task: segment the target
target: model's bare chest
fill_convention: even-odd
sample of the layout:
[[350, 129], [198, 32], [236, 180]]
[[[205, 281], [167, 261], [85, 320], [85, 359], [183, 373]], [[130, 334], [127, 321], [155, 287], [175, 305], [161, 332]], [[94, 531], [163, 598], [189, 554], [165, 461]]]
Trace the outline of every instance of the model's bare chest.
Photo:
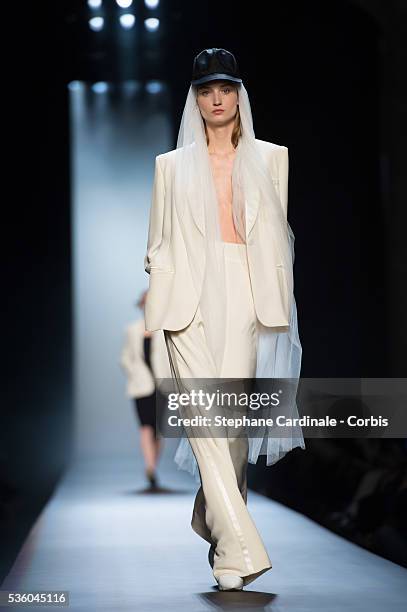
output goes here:
[[234, 156], [229, 158], [218, 158], [211, 156], [210, 158], [214, 180], [216, 190], [219, 204], [221, 208], [231, 206], [232, 200], [232, 175]]
[[232, 174], [235, 155], [226, 157], [220, 159], [212, 155], [210, 158], [215, 187], [218, 201], [220, 226], [222, 234], [222, 239], [227, 242], [242, 242], [234, 225], [232, 210], [233, 193], [232, 188]]

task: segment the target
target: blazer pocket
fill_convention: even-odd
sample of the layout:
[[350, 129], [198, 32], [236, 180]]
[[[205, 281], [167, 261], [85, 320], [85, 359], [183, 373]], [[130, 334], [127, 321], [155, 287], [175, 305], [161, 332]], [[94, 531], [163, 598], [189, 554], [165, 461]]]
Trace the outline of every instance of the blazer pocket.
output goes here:
[[285, 268], [283, 264], [276, 264], [276, 268], [277, 270], [280, 287], [280, 289], [284, 297], [284, 300], [287, 305], [288, 303], [288, 290], [286, 272]]

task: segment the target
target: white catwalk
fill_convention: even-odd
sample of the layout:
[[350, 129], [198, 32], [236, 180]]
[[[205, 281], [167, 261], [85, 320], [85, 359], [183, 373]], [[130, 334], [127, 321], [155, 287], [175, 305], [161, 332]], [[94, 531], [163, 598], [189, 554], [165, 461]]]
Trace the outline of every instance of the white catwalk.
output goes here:
[[[14, 565], [2, 586], [2, 590], [68, 590], [70, 594], [70, 609], [79, 612], [116, 611], [152, 611], [187, 610], [191, 612], [213, 609], [247, 610], [350, 612], [375, 611], [398, 612], [404, 609], [407, 593], [407, 570], [351, 544], [306, 518], [249, 490], [248, 505], [265, 543], [274, 567], [240, 592], [218, 592], [207, 559], [207, 544], [189, 528], [195, 484], [188, 474], [174, 470], [171, 454], [174, 448], [167, 445], [159, 470], [161, 485], [168, 490], [160, 494], [143, 494], [142, 467], [137, 458], [100, 458], [73, 464], [63, 479], [30, 533]], [[45, 609], [30, 606], [31, 611]]]

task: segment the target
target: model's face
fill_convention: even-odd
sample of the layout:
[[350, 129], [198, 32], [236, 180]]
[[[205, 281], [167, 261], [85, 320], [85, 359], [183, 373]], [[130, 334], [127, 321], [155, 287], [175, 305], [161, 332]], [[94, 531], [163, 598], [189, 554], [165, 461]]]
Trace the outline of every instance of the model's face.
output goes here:
[[234, 120], [236, 114], [238, 102], [238, 94], [237, 87], [229, 81], [213, 81], [199, 86], [197, 92], [197, 103], [203, 118], [207, 123], [213, 126], [224, 125]]

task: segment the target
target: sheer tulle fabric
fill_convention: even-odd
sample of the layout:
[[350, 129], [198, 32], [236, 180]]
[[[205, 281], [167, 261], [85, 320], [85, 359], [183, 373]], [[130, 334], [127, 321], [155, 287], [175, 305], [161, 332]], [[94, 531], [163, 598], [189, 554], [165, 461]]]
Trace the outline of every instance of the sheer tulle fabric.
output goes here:
[[[269, 170], [255, 140], [251, 109], [247, 92], [242, 82], [238, 87], [238, 99], [242, 128], [242, 135], [238, 144], [232, 172], [233, 216], [236, 229], [242, 241], [246, 243], [246, 217], [245, 192], [257, 190], [273, 230], [271, 237], [277, 259], [285, 267], [291, 306], [289, 332], [279, 332], [272, 328], [260, 327], [258, 337], [256, 378], [287, 378], [298, 381], [300, 375], [302, 350], [298, 333], [297, 314], [293, 289], [294, 235], [286, 219]], [[207, 145], [203, 120], [197, 104], [195, 88], [190, 85], [181, 121], [177, 143], [173, 191], [178, 217], [182, 224], [184, 207], [189, 205], [188, 194], [194, 186], [194, 200], [204, 212], [205, 240], [205, 271], [200, 301], [200, 307], [206, 327], [207, 340], [219, 373], [221, 367], [225, 342], [225, 330], [226, 298], [223, 247], [217, 197]], [[268, 427], [254, 432], [249, 439], [249, 462], [256, 463], [259, 455], [266, 455], [266, 464], [271, 466], [296, 446], [305, 447], [301, 427], [294, 428], [282, 438], [277, 437], [273, 427]], [[180, 440], [174, 459], [179, 468], [188, 471], [199, 481], [198, 466], [187, 437]], [[299, 417], [295, 397], [288, 409], [290, 417]], [[199, 271], [191, 270], [194, 280], [199, 278]]]

